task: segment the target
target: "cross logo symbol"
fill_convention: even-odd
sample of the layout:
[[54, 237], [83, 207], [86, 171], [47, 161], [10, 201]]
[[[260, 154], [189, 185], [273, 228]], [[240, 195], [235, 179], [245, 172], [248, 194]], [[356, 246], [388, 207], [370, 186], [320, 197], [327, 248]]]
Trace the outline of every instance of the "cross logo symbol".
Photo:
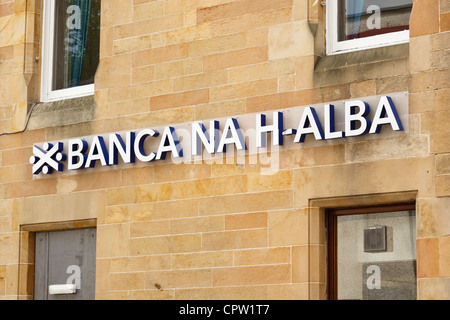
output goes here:
[[63, 142], [59, 142], [54, 145], [50, 143], [45, 143], [42, 150], [39, 146], [33, 146], [33, 153], [34, 155], [30, 157], [30, 164], [33, 164], [33, 174], [37, 175], [41, 173], [41, 172], [46, 175], [53, 173], [53, 169], [60, 172], [63, 171], [63, 165], [60, 161], [65, 161], [67, 158], [66, 154], [62, 153], [64, 146]]

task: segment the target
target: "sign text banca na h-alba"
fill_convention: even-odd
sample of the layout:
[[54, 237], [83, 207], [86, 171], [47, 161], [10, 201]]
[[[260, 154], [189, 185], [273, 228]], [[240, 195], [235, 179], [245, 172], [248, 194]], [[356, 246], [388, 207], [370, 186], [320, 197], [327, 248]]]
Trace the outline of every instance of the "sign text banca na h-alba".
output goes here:
[[302, 145], [310, 141], [328, 141], [340, 139], [348, 139], [368, 135], [379, 135], [384, 127], [391, 132], [401, 132], [406, 130], [403, 122], [408, 122], [407, 95], [402, 93], [358, 99], [304, 107], [291, 108], [267, 113], [250, 114], [217, 120], [197, 121], [187, 124], [171, 125], [160, 128], [153, 128], [92, 136], [88, 138], [78, 138], [55, 142], [47, 142], [33, 147], [33, 154], [30, 158], [30, 162], [33, 166], [33, 175], [47, 175], [56, 172], [79, 170], [101, 166], [114, 166], [120, 163], [129, 164], [140, 162], [147, 163], [164, 160], [170, 154], [172, 159], [197, 156], [201, 157], [206, 153], [212, 155], [226, 152], [232, 148], [238, 150], [268, 148], [268, 133], [271, 137], [272, 145], [281, 147], [288, 143], [292, 145]]

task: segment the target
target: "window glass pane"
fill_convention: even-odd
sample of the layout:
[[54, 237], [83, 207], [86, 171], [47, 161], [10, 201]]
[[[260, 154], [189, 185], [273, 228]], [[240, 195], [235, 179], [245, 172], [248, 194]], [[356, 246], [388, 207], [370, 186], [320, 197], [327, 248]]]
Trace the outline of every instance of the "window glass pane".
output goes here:
[[416, 234], [415, 211], [402, 211], [400, 212], [368, 214], [337, 216], [337, 299], [378, 300], [416, 300]]
[[367, 37], [399, 31], [409, 30], [409, 21], [412, 8], [413, 0], [339, 0], [339, 41], [341, 41]]
[[54, 49], [54, 69], [52, 88], [54, 90], [64, 89], [93, 83], [96, 70], [98, 65], [99, 57], [100, 25], [100, 0], [57, 0], [55, 3], [55, 26]]

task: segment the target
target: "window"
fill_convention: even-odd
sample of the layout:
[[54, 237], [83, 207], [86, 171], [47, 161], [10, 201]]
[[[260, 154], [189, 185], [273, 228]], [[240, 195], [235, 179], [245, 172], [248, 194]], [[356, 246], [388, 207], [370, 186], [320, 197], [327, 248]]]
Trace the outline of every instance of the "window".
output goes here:
[[333, 0], [327, 2], [327, 54], [332, 54], [404, 43], [409, 41], [409, 21], [412, 9], [413, 0]]
[[42, 56], [41, 102], [72, 98], [94, 94], [94, 77], [99, 61], [100, 23], [100, 0], [44, 0], [44, 9], [43, 39]]
[[397, 205], [380, 207], [331, 210], [327, 212], [328, 244], [328, 299], [339, 300], [415, 300], [417, 296], [416, 253], [416, 230], [415, 205]]

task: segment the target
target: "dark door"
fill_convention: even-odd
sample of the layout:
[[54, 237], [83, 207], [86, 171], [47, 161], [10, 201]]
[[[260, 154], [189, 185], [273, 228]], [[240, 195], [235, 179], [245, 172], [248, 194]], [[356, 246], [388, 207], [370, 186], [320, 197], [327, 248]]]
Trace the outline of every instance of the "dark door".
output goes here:
[[[96, 228], [90, 228], [88, 229], [82, 229], [63, 231], [57, 231], [36, 233], [35, 284], [34, 296], [35, 300], [95, 300], [95, 288]], [[70, 294], [55, 290], [56, 287], [65, 289], [71, 286], [74, 292]]]

